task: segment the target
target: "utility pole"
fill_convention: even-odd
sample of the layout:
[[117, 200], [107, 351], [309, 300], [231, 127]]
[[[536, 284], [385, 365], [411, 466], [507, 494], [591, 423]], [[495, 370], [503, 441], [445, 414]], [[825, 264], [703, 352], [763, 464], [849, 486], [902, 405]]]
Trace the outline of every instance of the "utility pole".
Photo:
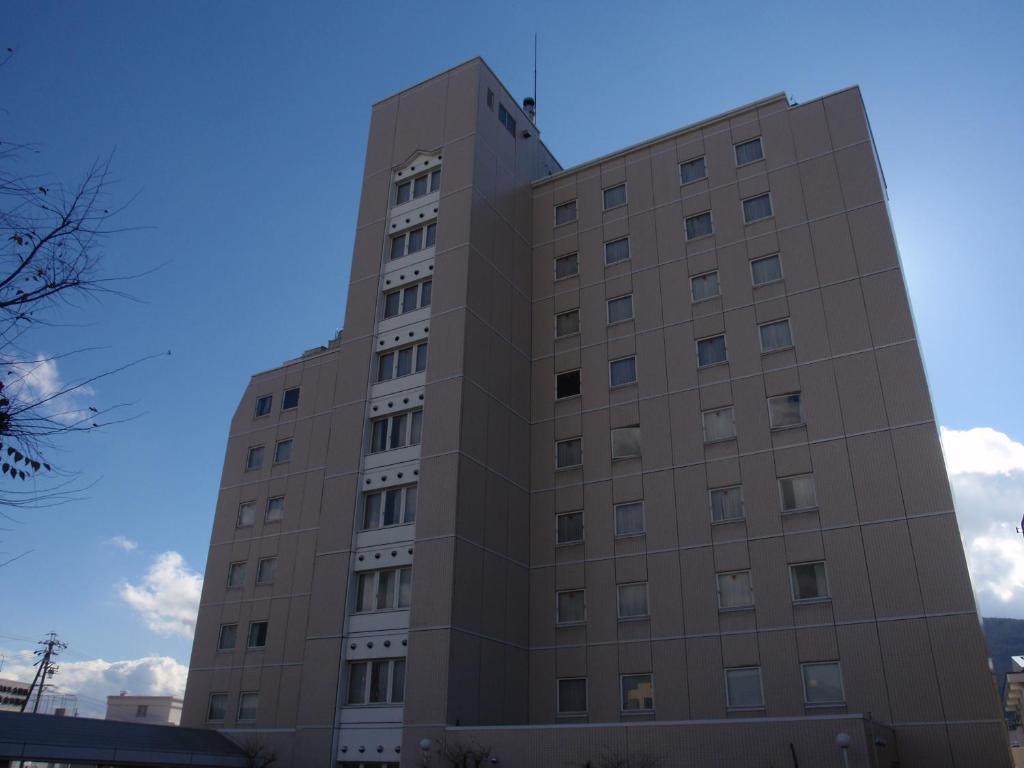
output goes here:
[[[59, 640], [55, 632], [50, 632], [45, 639], [37, 644], [43, 647], [33, 652], [39, 659], [34, 665], [38, 667], [27, 696], [22, 705], [21, 711], [24, 712], [28, 702], [32, 697], [32, 692], [36, 691], [36, 699], [33, 708], [33, 713], [37, 712], [47, 677], [51, 677], [60, 669], [53, 661], [54, 657], [67, 648], [67, 644]], [[35, 690], [38, 682], [38, 690]]]

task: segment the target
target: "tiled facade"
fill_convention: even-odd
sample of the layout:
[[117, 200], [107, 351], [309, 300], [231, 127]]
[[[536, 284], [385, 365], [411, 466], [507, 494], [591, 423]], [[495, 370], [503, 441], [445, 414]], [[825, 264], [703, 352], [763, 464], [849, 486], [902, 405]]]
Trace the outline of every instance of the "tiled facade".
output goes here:
[[617, 749], [734, 766], [755, 755], [782, 763], [793, 746], [810, 765], [838, 759], [835, 734], [850, 735], [849, 758], [867, 765], [943, 766], [1008, 765], [1007, 740], [986, 657], [877, 161], [859, 91], [854, 88], [796, 106], [779, 95], [566, 171], [541, 144], [537, 129], [481, 60], [475, 59], [373, 106], [344, 332], [328, 346], [253, 378], [232, 423], [182, 721], [267, 742], [285, 766], [420, 764], [423, 739], [438, 766], [442, 744], [483, 743], [503, 765], [535, 765]]

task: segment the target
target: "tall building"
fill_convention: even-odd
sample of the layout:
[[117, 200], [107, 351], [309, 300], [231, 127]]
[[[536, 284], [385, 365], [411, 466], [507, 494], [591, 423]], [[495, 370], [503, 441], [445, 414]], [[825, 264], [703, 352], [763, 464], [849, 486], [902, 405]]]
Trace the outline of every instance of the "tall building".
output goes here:
[[326, 345], [252, 379], [231, 424], [182, 719], [272, 748], [283, 766], [449, 765], [445, 752], [473, 748], [501, 766], [598, 765], [629, 754], [636, 765], [804, 765], [1009, 766], [1007, 735], [989, 669], [886, 202], [885, 188], [859, 90], [852, 88], [794, 106], [781, 93], [566, 170], [540, 141], [539, 129], [481, 59], [474, 59], [373, 105], [343, 333]]

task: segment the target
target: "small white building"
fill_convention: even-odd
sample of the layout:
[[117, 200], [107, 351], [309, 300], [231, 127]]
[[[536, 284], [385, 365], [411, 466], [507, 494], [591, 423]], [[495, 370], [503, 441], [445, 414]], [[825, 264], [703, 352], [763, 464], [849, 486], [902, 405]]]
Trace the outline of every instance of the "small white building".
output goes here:
[[177, 726], [180, 724], [183, 699], [171, 696], [129, 696], [125, 691], [117, 696], [108, 696], [105, 719], [118, 721]]
[[30, 683], [27, 683], [10, 679], [0, 678], [0, 711], [13, 711], [20, 712], [24, 703], [27, 698], [29, 693]]

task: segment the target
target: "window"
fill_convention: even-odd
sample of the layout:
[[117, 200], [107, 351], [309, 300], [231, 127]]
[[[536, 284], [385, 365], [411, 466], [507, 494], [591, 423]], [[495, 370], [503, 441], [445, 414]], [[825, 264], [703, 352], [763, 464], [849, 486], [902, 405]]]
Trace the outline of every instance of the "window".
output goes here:
[[417, 508], [417, 485], [410, 485], [365, 494], [361, 530], [371, 530], [414, 522]]
[[493, 110], [494, 104], [494, 94], [491, 89], [487, 89], [486, 96], [486, 101], [487, 107]]
[[227, 585], [229, 588], [240, 587], [244, 584], [246, 572], [246, 562], [234, 562], [229, 565], [229, 571]]
[[499, 110], [498, 115], [499, 121], [508, 131], [513, 136], [515, 136], [516, 128], [516, 122], [509, 111], [499, 101]]
[[255, 502], [242, 502], [239, 506], [237, 521], [237, 527], [243, 527], [253, 525], [255, 521], [255, 511], [256, 507]]
[[736, 709], [763, 708], [764, 704], [760, 667], [755, 667], [725, 669], [727, 709]]
[[680, 179], [682, 185], [706, 178], [706, 165], [705, 158], [702, 156], [685, 162], [680, 165]]
[[576, 221], [577, 217], [577, 204], [575, 200], [574, 200], [555, 206], [555, 225], [558, 226]]
[[259, 621], [255, 622], [250, 622], [248, 634], [247, 647], [251, 649], [257, 649], [264, 648], [267, 643], [268, 622], [264, 621]]
[[384, 297], [384, 319], [389, 318], [430, 306], [432, 293], [432, 279], [387, 293]]
[[276, 464], [290, 462], [293, 443], [293, 439], [285, 439], [287, 440], [278, 441], [275, 446], [274, 457], [274, 463]]
[[253, 470], [258, 469], [262, 466], [264, 454], [264, 446], [254, 446], [249, 448], [246, 461], [246, 470]]
[[556, 280], [573, 276], [578, 274], [578, 254], [572, 253], [556, 258], [555, 263], [555, 276]]
[[428, 341], [398, 349], [378, 354], [377, 381], [382, 382], [421, 372], [425, 369], [427, 363]]
[[617, 590], [618, 596], [618, 618], [623, 619], [637, 618], [649, 616], [647, 582], [619, 585]]
[[779, 486], [783, 512], [792, 512], [816, 508], [817, 504], [813, 475], [807, 475], [779, 478]]
[[790, 567], [792, 593], [794, 601], [817, 600], [830, 597], [826, 577], [824, 562], [814, 562], [794, 565]]
[[753, 596], [749, 571], [738, 571], [736, 572], [717, 574], [717, 580], [719, 608], [723, 610], [746, 608], [753, 606]]
[[763, 159], [763, 153], [760, 137], [735, 145], [736, 165], [740, 166]]
[[347, 704], [354, 705], [400, 703], [404, 701], [405, 659], [382, 659], [372, 661], [354, 662], [349, 665], [349, 676]]
[[606, 265], [610, 265], [630, 259], [629, 242], [628, 238], [622, 238], [617, 240], [605, 243], [605, 261]]
[[732, 487], [712, 489], [710, 493], [712, 521], [716, 522], [739, 519], [743, 518], [744, 514], [743, 510], [741, 486], [732, 486]]
[[840, 704], [844, 702], [845, 698], [840, 667], [838, 662], [802, 664], [805, 703], [813, 705], [818, 704]]
[[633, 502], [618, 504], [614, 507], [615, 525], [615, 536], [629, 536], [643, 534], [645, 529], [643, 502]]
[[788, 348], [793, 346], [791, 331], [788, 319], [769, 323], [759, 326], [760, 339], [762, 352], [768, 352]]
[[757, 286], [766, 284], [781, 280], [782, 276], [781, 265], [778, 254], [767, 257], [756, 259], [751, 262], [752, 284]]
[[235, 648], [237, 640], [237, 636], [238, 624], [225, 624], [220, 627], [217, 650], [231, 650]]
[[361, 572], [358, 577], [355, 611], [359, 613], [408, 608], [410, 603], [411, 589], [411, 567], [402, 567], [375, 571]]
[[148, 713], [148, 705], [137, 705], [135, 717], [139, 718], [143, 718], [147, 717]]
[[642, 711], [653, 710], [653, 688], [652, 677], [649, 673], [639, 675], [623, 675], [621, 679], [621, 685], [622, 699], [621, 703], [623, 711]]
[[605, 211], [619, 206], [625, 205], [627, 201], [626, 194], [626, 185], [623, 183], [607, 189], [603, 190], [603, 205]]
[[400, 413], [373, 421], [371, 427], [371, 453], [400, 448], [410, 445], [416, 445], [420, 443], [422, 427], [422, 408], [410, 412]]
[[582, 542], [584, 537], [583, 516], [583, 511], [577, 511], [573, 512], [563, 513], [556, 516], [556, 544], [569, 544]]
[[580, 438], [576, 438], [556, 443], [556, 467], [560, 469], [578, 466], [582, 464], [582, 443]]
[[250, 692], [245, 692], [240, 694], [237, 719], [240, 721], [251, 721], [256, 719], [258, 704], [258, 693]]
[[583, 590], [573, 590], [557, 592], [557, 624], [579, 623], [585, 621], [585, 594]]
[[393, 236], [391, 242], [390, 259], [394, 260], [434, 246], [436, 239], [436, 223], [432, 223], [413, 229], [405, 233]]
[[277, 557], [267, 557], [259, 560], [258, 565], [256, 579], [256, 584], [261, 585], [273, 583], [276, 573]]
[[714, 271], [691, 278], [691, 293], [693, 301], [697, 302], [720, 296], [720, 287], [719, 283], [718, 272]]
[[558, 680], [557, 695], [557, 714], [584, 714], [587, 710], [587, 683], [586, 678], [567, 678]]
[[441, 170], [437, 169], [430, 172], [422, 174], [409, 181], [399, 182], [396, 187], [396, 205], [400, 205], [439, 189]]
[[616, 428], [611, 430], [611, 443], [612, 459], [638, 457], [641, 455], [640, 434], [640, 430], [639, 426], [632, 426], [628, 427]]
[[633, 318], [633, 304], [631, 295], [627, 295], [613, 299], [607, 301], [607, 311], [608, 323], [612, 324], [629, 320]]
[[610, 386], [615, 387], [631, 384], [636, 382], [636, 363], [635, 356], [631, 356], [619, 360], [611, 361], [609, 365], [609, 376]]
[[774, 428], [779, 428], [798, 425], [804, 423], [801, 394], [798, 392], [769, 398], [768, 402], [770, 426]]
[[282, 405], [282, 410], [288, 410], [296, 408], [299, 404], [300, 390], [299, 386], [284, 391]]
[[773, 214], [770, 197], [767, 193], [743, 201], [743, 210], [745, 223], [749, 224], [759, 220], [770, 218]]
[[699, 340], [697, 344], [698, 367], [706, 367], [727, 361], [726, 342], [724, 335], [719, 335], [710, 338]]
[[284, 496], [269, 498], [268, 501], [265, 516], [265, 522], [277, 522], [283, 520], [285, 508], [284, 501]]
[[734, 408], [730, 407], [707, 411], [702, 414], [703, 423], [704, 441], [710, 443], [731, 439], [736, 437], [734, 412]]
[[686, 240], [692, 240], [706, 236], [711, 235], [713, 231], [712, 226], [711, 212], [709, 211], [685, 218], [685, 224]]
[[579, 395], [581, 392], [581, 375], [580, 370], [574, 370], [556, 374], [556, 399], [563, 399]]
[[568, 312], [560, 314], [556, 316], [556, 337], [561, 337], [579, 333], [579, 314], [578, 310], [573, 310]]
[[227, 702], [227, 693], [215, 693], [210, 695], [207, 719], [210, 721], [222, 721], [226, 718]]
[[258, 398], [256, 402], [255, 411], [255, 417], [259, 417], [267, 415], [271, 412], [273, 397], [272, 395], [266, 395]]

